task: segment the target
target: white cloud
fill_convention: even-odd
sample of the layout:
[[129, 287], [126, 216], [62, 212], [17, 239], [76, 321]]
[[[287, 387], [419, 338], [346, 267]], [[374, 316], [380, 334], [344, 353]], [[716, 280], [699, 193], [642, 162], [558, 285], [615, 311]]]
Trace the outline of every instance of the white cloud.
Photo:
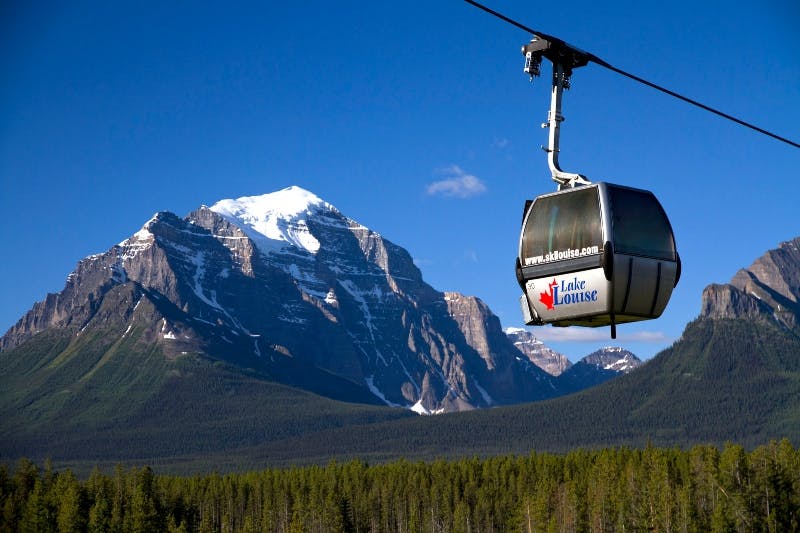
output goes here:
[[[539, 339], [546, 342], [604, 342], [611, 341], [609, 330], [608, 328], [590, 328], [568, 327], [564, 328], [554, 327], [547, 327], [545, 328], [537, 328], [531, 332]], [[642, 331], [627, 333], [618, 331], [616, 342], [631, 342], [654, 343], [660, 344], [670, 342], [672, 339], [661, 332]]]
[[487, 189], [483, 182], [476, 176], [468, 174], [457, 165], [454, 165], [441, 170], [440, 173], [446, 176], [444, 179], [427, 184], [426, 191], [428, 195], [440, 195], [449, 197], [466, 198], [484, 193]]
[[674, 339], [661, 332], [641, 331], [630, 334], [623, 334], [620, 338], [626, 341], [633, 342], [662, 343], [672, 342]]
[[501, 138], [497, 139], [497, 138], [492, 142], [492, 147], [500, 149], [504, 149], [510, 145], [510, 141], [506, 138]]

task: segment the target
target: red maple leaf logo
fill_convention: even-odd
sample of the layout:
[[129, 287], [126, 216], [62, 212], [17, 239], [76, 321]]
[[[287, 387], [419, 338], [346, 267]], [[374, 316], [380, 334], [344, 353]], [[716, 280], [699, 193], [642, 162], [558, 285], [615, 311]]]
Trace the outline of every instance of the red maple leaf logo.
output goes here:
[[539, 301], [546, 306], [547, 310], [554, 310], [554, 292], [553, 288], [557, 286], [557, 283], [554, 278], [553, 281], [549, 285], [549, 292], [541, 292]]

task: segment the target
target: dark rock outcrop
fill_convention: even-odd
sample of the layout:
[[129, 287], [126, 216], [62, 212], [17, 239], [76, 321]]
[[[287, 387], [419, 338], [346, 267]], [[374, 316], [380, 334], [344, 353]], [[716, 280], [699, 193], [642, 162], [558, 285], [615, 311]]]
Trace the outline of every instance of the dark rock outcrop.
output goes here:
[[791, 329], [796, 328], [800, 317], [800, 236], [790, 241], [781, 243], [777, 249], [770, 250], [760, 257], [748, 268], [739, 270], [728, 284], [721, 285], [717, 284], [710, 285], [704, 290], [702, 298], [701, 316], [711, 318], [741, 318], [753, 320], [775, 320]]

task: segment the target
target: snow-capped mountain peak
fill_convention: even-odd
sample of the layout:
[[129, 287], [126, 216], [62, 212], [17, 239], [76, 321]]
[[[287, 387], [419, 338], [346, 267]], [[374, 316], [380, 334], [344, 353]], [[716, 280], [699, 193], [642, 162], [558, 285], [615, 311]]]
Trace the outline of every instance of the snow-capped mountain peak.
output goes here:
[[583, 361], [588, 364], [594, 365], [599, 368], [609, 371], [628, 373], [642, 365], [642, 361], [631, 352], [621, 347], [605, 347], [585, 357]]
[[119, 246], [123, 247], [135, 242], [136, 241], [152, 241], [154, 235], [150, 232], [150, 228], [157, 220], [160, 213], [155, 213], [141, 228], [141, 229], [128, 238], [120, 242]]
[[275, 192], [256, 196], [247, 196], [234, 199], [225, 199], [219, 201], [209, 208], [242, 229], [263, 253], [278, 251], [290, 246], [315, 254], [320, 249], [320, 243], [312, 234], [308, 227], [308, 218], [319, 211], [332, 211], [338, 213], [336, 208], [309, 191], [297, 186], [292, 186]]

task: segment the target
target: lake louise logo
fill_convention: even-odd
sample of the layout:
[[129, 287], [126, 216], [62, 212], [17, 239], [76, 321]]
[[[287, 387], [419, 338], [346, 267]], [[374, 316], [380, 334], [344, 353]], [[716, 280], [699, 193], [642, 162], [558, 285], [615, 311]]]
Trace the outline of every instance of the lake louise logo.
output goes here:
[[539, 301], [546, 306], [546, 310], [554, 310], [555, 306], [597, 301], [597, 290], [590, 290], [586, 288], [586, 281], [582, 280], [577, 277], [573, 277], [573, 279], [569, 281], [562, 279], [560, 285], [554, 278], [548, 286], [548, 291], [540, 293]]

